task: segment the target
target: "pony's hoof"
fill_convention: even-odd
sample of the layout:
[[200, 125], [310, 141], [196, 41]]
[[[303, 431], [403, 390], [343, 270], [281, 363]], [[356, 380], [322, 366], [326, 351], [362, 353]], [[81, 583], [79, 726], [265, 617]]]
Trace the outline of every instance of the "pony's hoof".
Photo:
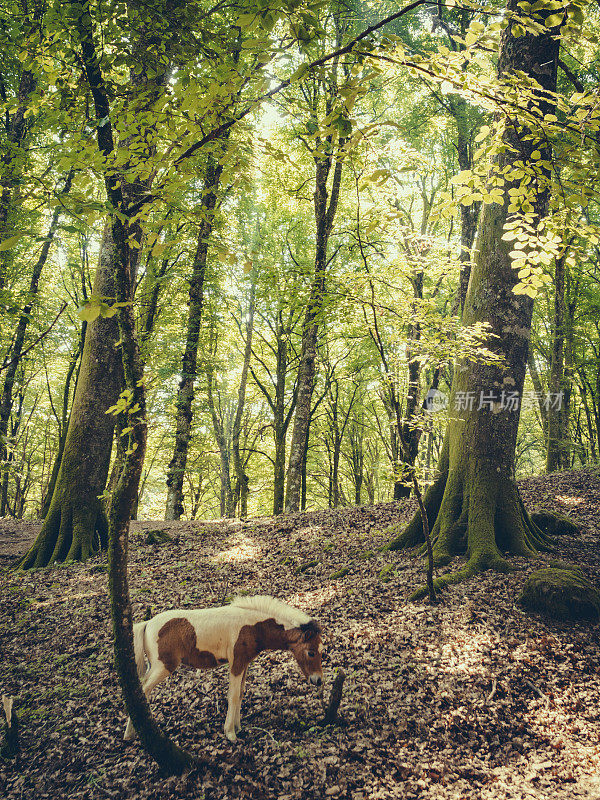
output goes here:
[[232, 743], [236, 743], [237, 737], [234, 729], [231, 731], [225, 731], [225, 735], [228, 740]]

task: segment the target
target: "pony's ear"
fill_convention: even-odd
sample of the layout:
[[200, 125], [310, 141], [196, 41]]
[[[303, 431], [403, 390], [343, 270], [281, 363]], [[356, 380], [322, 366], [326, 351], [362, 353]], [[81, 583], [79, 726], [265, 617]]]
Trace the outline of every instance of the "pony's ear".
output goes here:
[[321, 633], [321, 628], [318, 622], [314, 619], [310, 619], [309, 621], [300, 625], [300, 629], [302, 633], [304, 641], [308, 641]]

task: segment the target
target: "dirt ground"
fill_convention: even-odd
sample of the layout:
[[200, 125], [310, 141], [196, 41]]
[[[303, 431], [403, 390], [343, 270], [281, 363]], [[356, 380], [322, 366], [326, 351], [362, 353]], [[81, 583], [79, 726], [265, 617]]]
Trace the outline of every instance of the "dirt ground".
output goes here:
[[[406, 599], [423, 580], [422, 563], [405, 553], [382, 552], [388, 525], [409, 518], [413, 504], [391, 504], [235, 522], [134, 523], [131, 536], [130, 583], [136, 619], [168, 608], [216, 605], [236, 593], [269, 593], [316, 615], [325, 630], [327, 683], [322, 695], [303, 680], [289, 654], [263, 654], [251, 665], [242, 714], [243, 732], [234, 746], [223, 737], [227, 684], [226, 667], [209, 672], [178, 671], [153, 694], [152, 707], [159, 722], [179, 744], [209, 759], [209, 770], [164, 779], [137, 742], [123, 743], [125, 714], [112, 658], [105, 555], [86, 562], [22, 574], [8, 570], [39, 530], [39, 524], [0, 520], [0, 693], [13, 695], [20, 720], [22, 752], [20, 765], [0, 759], [0, 795], [8, 800], [135, 798], [139, 800], [257, 798], [261, 800], [427, 798], [490, 800], [600, 798], [600, 626], [565, 624], [528, 615], [514, 604], [521, 584], [537, 563], [515, 558], [515, 570], [508, 575], [488, 574], [447, 590], [438, 607]], [[581, 538], [560, 538], [555, 554], [542, 557], [546, 561], [558, 558], [578, 564], [595, 580], [600, 579], [600, 480], [591, 473], [577, 472], [529, 479], [521, 483], [525, 504], [567, 512], [582, 528]], [[318, 725], [338, 666], [347, 671], [339, 725], [324, 728]], [[148, 530], [168, 530], [174, 541], [160, 546], [144, 543]], [[342, 568], [349, 570], [343, 578], [331, 575]]]

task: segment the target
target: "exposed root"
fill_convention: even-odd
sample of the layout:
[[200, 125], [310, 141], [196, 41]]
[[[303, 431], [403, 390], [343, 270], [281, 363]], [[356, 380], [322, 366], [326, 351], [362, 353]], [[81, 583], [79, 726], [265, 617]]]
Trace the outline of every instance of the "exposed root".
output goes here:
[[74, 509], [71, 503], [63, 502], [52, 505], [35, 542], [17, 567], [22, 570], [45, 567], [51, 564], [74, 560], [82, 562], [100, 550], [106, 550], [108, 545], [108, 524], [106, 514], [99, 502], [92, 507]]
[[[419, 510], [414, 516], [406, 528], [388, 542], [385, 549], [392, 551], [414, 547], [421, 544], [425, 544], [421, 514]], [[443, 471], [426, 492], [423, 498], [423, 503], [425, 507], [429, 524], [431, 530], [440, 508], [446, 485], [448, 473]], [[436, 533], [432, 530], [432, 537]]]
[[[467, 580], [480, 572], [490, 569], [504, 573], [511, 568], [505, 555], [515, 555], [525, 557], [535, 557], [540, 551], [552, 549], [550, 537], [533, 523], [522, 502], [515, 482], [506, 478], [491, 479], [481, 469], [472, 470], [469, 481], [463, 471], [449, 475], [445, 483], [445, 490], [433, 528], [433, 553], [436, 566], [447, 565], [455, 555], [466, 554], [467, 561], [464, 567], [435, 579], [434, 586], [436, 591]], [[411, 599], [422, 599], [428, 590], [423, 585], [412, 595]]]
[[[449, 586], [458, 584], [466, 581], [478, 574], [489, 569], [504, 573], [511, 571], [510, 563], [499, 554], [490, 553], [492, 554], [482, 554], [476, 558], [472, 558], [460, 569], [454, 572], [448, 573], [439, 577], [434, 580], [434, 587], [436, 591], [440, 591]], [[408, 598], [412, 601], [417, 601], [423, 599], [428, 593], [427, 585], [422, 585]]]

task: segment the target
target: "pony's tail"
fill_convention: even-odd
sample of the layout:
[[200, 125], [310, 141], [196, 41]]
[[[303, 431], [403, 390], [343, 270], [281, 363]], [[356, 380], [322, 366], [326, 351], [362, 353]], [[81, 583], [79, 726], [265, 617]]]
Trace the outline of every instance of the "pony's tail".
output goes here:
[[134, 652], [138, 675], [140, 680], [144, 677], [146, 670], [144, 641], [145, 637], [145, 629], [148, 621], [144, 621], [139, 623], [134, 624], [133, 627]]

